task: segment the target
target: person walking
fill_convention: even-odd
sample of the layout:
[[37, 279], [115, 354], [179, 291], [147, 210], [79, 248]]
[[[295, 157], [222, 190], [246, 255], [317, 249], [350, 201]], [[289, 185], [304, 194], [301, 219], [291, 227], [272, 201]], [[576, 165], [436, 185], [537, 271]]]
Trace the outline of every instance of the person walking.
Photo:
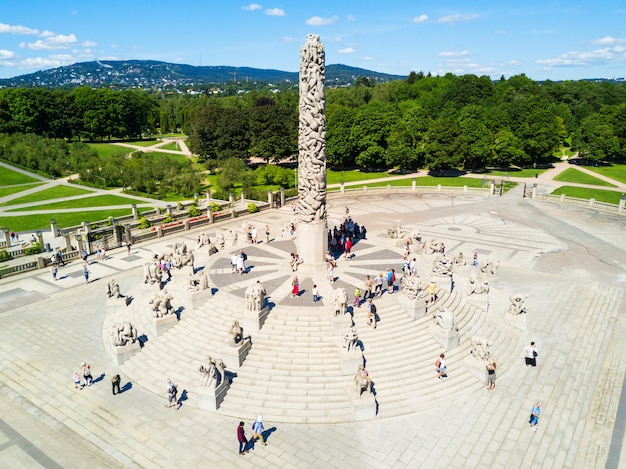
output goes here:
[[354, 298], [353, 307], [361, 307], [361, 291], [359, 287], [355, 287], [354, 294]]
[[377, 310], [375, 305], [372, 300], [371, 297], [368, 301], [367, 305], [368, 309], [368, 326], [374, 325], [373, 326], [375, 330], [377, 326], [377, 318], [376, 320]]
[[92, 378], [91, 369], [89, 364], [85, 362], [82, 362], [82, 374], [84, 381], [83, 387], [90, 386], [91, 386], [92, 382]]
[[382, 288], [384, 280], [383, 277], [383, 273], [381, 272], [376, 277], [374, 281], [375, 287], [374, 292], [374, 296], [378, 295], [378, 294], [382, 295]]
[[318, 291], [317, 286], [318, 285], [314, 284], [312, 290], [312, 294], [314, 304], [315, 302], [316, 304], [319, 299], [319, 295]]
[[525, 349], [525, 363], [527, 367], [529, 366], [536, 367], [536, 358], [538, 355], [537, 348], [534, 341], [531, 341], [530, 345], [526, 346]]
[[435, 364], [438, 375], [438, 380], [442, 380], [448, 377], [447, 374], [447, 366], [445, 360], [445, 354], [441, 353]]
[[486, 365], [487, 377], [487, 385], [486, 389], [488, 390], [492, 390], [495, 388], [496, 370], [496, 363], [493, 359], [489, 359]]
[[257, 439], [261, 442], [262, 446], [266, 446], [266, 442], [265, 441], [262, 433], [264, 429], [262, 416], [258, 416], [257, 420], [253, 423], [252, 429], [253, 433], [251, 440], [253, 441]]
[[294, 276], [293, 280], [292, 281], [292, 288], [291, 297], [293, 298], [299, 296], [299, 280], [297, 276]]
[[131, 243], [129, 240], [126, 244], [127, 250], [127, 255], [130, 255], [131, 253]]
[[177, 398], [177, 386], [172, 380], [168, 378], [167, 380], [168, 386], [167, 392], [168, 396], [168, 404], [165, 405], [166, 408], [170, 408], [172, 405], [176, 406]]
[[114, 395], [119, 394], [121, 393], [120, 386], [121, 378], [119, 374], [117, 374], [112, 377], [111, 383], [112, 381], [112, 394]]
[[369, 275], [367, 275], [364, 284], [364, 290], [363, 299], [364, 301], [368, 300], [371, 296], [374, 283]]
[[388, 293], [392, 294], [394, 290], [394, 283], [396, 279], [395, 273], [394, 269], [388, 269], [387, 273], [387, 277]]
[[327, 276], [331, 284], [334, 283], [335, 276], [334, 273], [334, 268], [332, 264], [329, 264], [328, 270], [328, 274]]
[[73, 380], [75, 385], [75, 389], [82, 389], [80, 375], [78, 372], [79, 371], [74, 371], [73, 376]]
[[270, 240], [270, 232], [269, 225], [266, 224], [265, 227], [265, 240], [266, 244], [269, 244]]
[[83, 275], [85, 280], [85, 284], [88, 284], [89, 282], [89, 271], [87, 263], [85, 262], [83, 266]]
[[237, 436], [239, 444], [239, 454], [242, 455], [248, 453], [248, 449], [247, 451], [246, 448], [248, 441], [245, 435], [244, 423], [245, 422], [241, 421], [237, 429]]
[[537, 426], [538, 422], [541, 412], [541, 406], [540, 402], [536, 402], [533, 406], [532, 408], [530, 417], [529, 422], [531, 430], [535, 431], [536, 433], [537, 429]]
[[427, 287], [429, 296], [429, 301], [427, 301], [431, 304], [436, 300], [436, 296], [437, 284], [432, 280], [431, 280]]
[[352, 257], [351, 250], [353, 244], [352, 240], [349, 236], [346, 240], [344, 250], [344, 257], [347, 261], [348, 260]]
[[51, 269], [51, 273], [54, 280], [55, 281], [57, 281], [57, 278], [58, 268], [56, 264], [52, 264]]

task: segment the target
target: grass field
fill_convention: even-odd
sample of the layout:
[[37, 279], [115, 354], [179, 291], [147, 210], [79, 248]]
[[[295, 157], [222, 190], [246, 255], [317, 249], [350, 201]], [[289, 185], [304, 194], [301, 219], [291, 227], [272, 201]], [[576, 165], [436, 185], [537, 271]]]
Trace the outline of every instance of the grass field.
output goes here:
[[327, 170], [327, 184], [335, 184], [360, 181], [364, 180], [385, 178], [388, 177], [397, 176], [397, 174], [391, 174], [386, 171], [376, 172], [365, 172], [356, 170], [348, 171], [341, 171]]
[[146, 140], [138, 140], [123, 142], [134, 146], [143, 147], [149, 147], [159, 143], [160, 142], [156, 139], [150, 139]]
[[491, 170], [484, 172], [478, 173], [474, 173], [488, 176], [505, 177], [528, 178], [534, 178], [536, 174], [537, 176], [548, 170], [546, 169], [534, 169], [530, 168], [522, 169], [512, 168], [508, 170]]
[[626, 184], [626, 165], [622, 164], [616, 164], [609, 166], [597, 166], [599, 167], [591, 166], [586, 166], [585, 168], [620, 182]]
[[590, 185], [613, 187], [617, 187], [615, 185], [600, 179], [594, 177], [588, 174], [578, 170], [574, 168], [569, 168], [552, 178], [556, 181], [576, 183]]
[[[420, 177], [416, 177], [416, 186], [436, 186], [440, 184], [443, 186], [453, 186], [460, 187], [464, 186], [473, 187], [483, 187], [482, 179], [461, 177], [445, 177], [424, 176]], [[385, 187], [388, 185], [396, 187], [412, 187], [412, 178], [398, 180], [380, 181], [371, 183], [346, 186], [346, 189], [361, 188], [365, 186], [372, 187]], [[516, 183], [511, 183], [513, 188]], [[340, 190], [336, 188], [333, 190]]]
[[9, 212], [23, 211], [48, 210], [82, 208], [87, 208], [120, 205], [127, 205], [139, 203], [136, 199], [127, 198], [115, 195], [98, 195], [100, 196], [95, 196], [54, 203], [42, 204], [19, 209], [6, 210]]
[[8, 206], [20, 204], [51, 200], [61, 198], [92, 193], [92, 191], [70, 186], [61, 185], [40, 191], [2, 203], [0, 206]]
[[17, 193], [30, 189], [37, 187], [44, 183], [32, 183], [25, 185], [20, 185], [4, 187], [0, 187], [0, 197], [5, 197]]
[[[45, 229], [49, 229], [51, 217], [55, 219], [59, 228], [74, 226], [78, 225], [84, 221], [95, 222], [93, 221], [105, 220], [110, 216], [114, 217], [119, 217], [131, 214], [131, 209], [117, 209], [115, 210], [110, 210], [68, 213], [59, 213], [52, 216], [49, 214], [39, 214], [27, 215], [21, 214], [14, 216], [4, 216], [0, 217], [0, 227], [4, 227], [17, 232], [32, 231]], [[139, 209], [140, 214], [143, 211]]]
[[126, 155], [132, 152], [133, 149], [126, 147], [103, 143], [89, 143], [89, 147], [97, 152], [100, 157], [106, 158], [115, 155], [122, 154]]
[[173, 141], [165, 145], [160, 146], [159, 149], [169, 150], [176, 151], [180, 151], [180, 147], [177, 141]]
[[40, 182], [38, 179], [32, 177], [10, 169], [2, 166], [0, 173], [0, 186], [6, 186], [20, 184], [24, 184]]
[[618, 205], [621, 197], [621, 192], [598, 189], [587, 188], [572, 186], [562, 186], [553, 191], [551, 195], [559, 195], [564, 194], [568, 197], [587, 199], [593, 198], [597, 201]]

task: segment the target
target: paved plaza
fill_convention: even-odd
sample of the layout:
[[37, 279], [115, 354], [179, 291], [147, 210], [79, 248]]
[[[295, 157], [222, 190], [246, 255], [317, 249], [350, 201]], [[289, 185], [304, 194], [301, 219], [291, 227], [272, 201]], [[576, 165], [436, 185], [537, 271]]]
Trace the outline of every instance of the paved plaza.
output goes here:
[[[623, 285], [626, 279], [625, 218], [585, 209], [523, 199], [521, 186], [500, 197], [468, 193], [355, 193], [329, 196], [329, 225], [341, 222], [346, 205], [355, 221], [367, 227], [367, 239], [356, 243], [352, 260], [339, 259], [335, 285], [328, 282], [325, 272], [298, 272], [302, 294], [292, 299], [288, 258], [296, 244], [280, 232], [293, 215], [289, 207], [252, 214], [244, 220], [260, 229], [269, 224], [272, 242], [246, 246], [243, 237], [212, 257], [204, 247], [196, 252], [196, 268], [206, 272], [214, 295], [194, 309], [186, 290], [186, 271], [175, 272], [167, 286], [181, 320], [161, 336], [152, 333], [148, 302], [157, 289], [143, 283], [143, 266], [154, 252], [170, 252], [175, 242], [184, 242], [192, 249], [202, 230], [214, 240], [220, 230], [241, 230], [242, 218], [146, 243], [110, 251], [108, 260], [90, 263], [91, 281], [86, 286], [78, 260], [62, 268], [57, 282], [46, 269], [0, 280], [0, 409], [0, 465], [4, 467], [295, 467], [428, 468], [617, 467], [626, 463], [623, 451], [626, 397], [622, 403], [626, 358]], [[364, 276], [402, 267], [402, 241], [389, 239], [387, 229], [393, 224], [444, 242], [448, 256], [462, 251], [468, 261], [475, 250], [480, 259], [499, 259], [498, 275], [489, 278], [491, 289], [487, 304], [472, 302], [463, 289], [472, 268], [459, 269], [452, 292], [441, 292], [442, 305], [455, 311], [461, 343], [447, 353], [449, 378], [439, 382], [434, 369], [435, 358], [444, 350], [428, 333], [433, 314], [413, 319], [400, 306], [401, 291], [375, 299], [380, 318], [377, 329], [368, 328], [363, 308], [352, 311], [368, 369], [375, 386], [378, 415], [372, 420], [353, 422], [351, 391], [353, 375], [343, 376], [337, 354], [342, 338], [333, 331], [330, 303], [333, 288], [344, 287], [352, 300], [354, 285], [362, 288]], [[262, 330], [253, 333], [250, 353], [240, 368], [227, 367], [233, 382], [218, 412], [197, 410], [198, 367], [208, 354], [218, 358], [224, 349], [228, 326], [245, 310], [244, 290], [259, 279], [265, 285], [272, 309]], [[143, 350], [116, 367], [110, 340], [111, 326], [122, 320], [133, 320], [144, 340]], [[472, 368], [469, 341], [475, 335], [491, 340], [498, 373], [495, 390], [486, 391], [484, 377]], [[243, 420], [248, 437], [257, 414], [264, 417], [267, 446], [256, 445], [247, 455], [237, 455], [236, 426]], [[113, 277], [132, 300], [128, 307], [114, 307], [106, 299], [106, 283]], [[93, 386], [77, 391], [71, 377], [84, 361], [90, 361], [95, 379]], [[527, 295], [525, 317], [507, 317], [508, 297], [515, 292]], [[230, 255], [244, 248], [248, 254], [249, 274], [231, 274]], [[178, 383], [180, 407], [165, 409], [167, 377]], [[522, 348], [533, 340], [538, 344], [538, 367], [526, 368]], [[530, 430], [527, 420], [535, 401], [542, 401], [542, 413], [536, 433]], [[417, 252], [419, 273], [427, 280], [434, 256]], [[122, 378], [122, 394], [112, 396], [109, 379], [118, 372]], [[313, 304], [310, 292], [315, 282], [323, 299]]]

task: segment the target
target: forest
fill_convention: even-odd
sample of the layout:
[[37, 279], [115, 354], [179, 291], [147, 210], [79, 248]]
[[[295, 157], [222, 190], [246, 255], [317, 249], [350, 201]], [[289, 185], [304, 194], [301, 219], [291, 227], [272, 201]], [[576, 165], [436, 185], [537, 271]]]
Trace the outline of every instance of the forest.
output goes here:
[[[332, 168], [360, 168], [366, 170], [396, 168], [402, 170], [427, 169], [434, 173], [450, 169], [473, 171], [485, 168], [534, 167], [549, 164], [561, 151], [589, 162], [626, 160], [626, 84], [588, 81], [538, 82], [521, 75], [495, 81], [486, 76], [464, 75], [433, 76], [412, 72], [407, 79], [376, 83], [361, 76], [349, 87], [326, 87], [327, 163]], [[179, 187], [187, 193], [198, 189], [202, 182], [199, 172], [190, 165], [147, 154], [120, 155], [101, 158], [83, 143], [88, 142], [138, 139], [168, 133], [186, 133], [190, 148], [207, 168], [218, 169], [224, 160], [259, 158], [269, 163], [297, 159], [298, 107], [298, 90], [254, 90], [222, 97], [183, 94], [159, 95], [137, 90], [83, 89], [0, 88], [0, 158], [55, 176], [78, 172], [85, 183], [127, 187], [147, 193], [159, 193]]]

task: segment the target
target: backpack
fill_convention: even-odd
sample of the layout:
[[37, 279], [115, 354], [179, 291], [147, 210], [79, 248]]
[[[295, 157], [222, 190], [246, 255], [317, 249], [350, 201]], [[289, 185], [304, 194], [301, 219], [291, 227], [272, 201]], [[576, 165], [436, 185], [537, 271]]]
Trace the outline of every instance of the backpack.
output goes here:
[[392, 273], [391, 278], [391, 282], [395, 282], [396, 278], [395, 273]]
[[376, 307], [374, 303], [372, 303], [370, 309], [371, 313], [374, 314], [378, 311], [377, 310]]
[[245, 252], [242, 252], [241, 255], [242, 259], [245, 261], [247, 260], [247, 256]]

